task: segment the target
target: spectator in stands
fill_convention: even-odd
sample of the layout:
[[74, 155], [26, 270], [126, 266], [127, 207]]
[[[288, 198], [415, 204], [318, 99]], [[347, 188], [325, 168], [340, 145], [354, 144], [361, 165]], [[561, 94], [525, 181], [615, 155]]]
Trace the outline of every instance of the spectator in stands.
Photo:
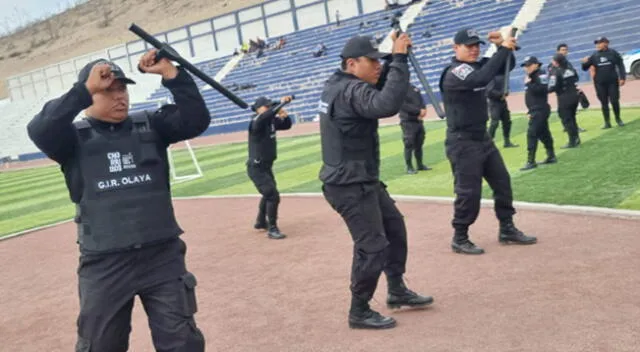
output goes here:
[[467, 28], [457, 32], [454, 37], [454, 46], [455, 56], [441, 74], [439, 85], [447, 115], [447, 128], [445, 144], [446, 154], [450, 162], [454, 178], [454, 190], [456, 194], [452, 224], [454, 231], [451, 247], [455, 253], [482, 255], [485, 251], [469, 240], [469, 227], [476, 221], [480, 208], [483, 178], [487, 181], [494, 193], [495, 213], [500, 222], [498, 241], [505, 243], [530, 244], [536, 243], [537, 239], [526, 235], [516, 228], [513, 221], [515, 211], [509, 173], [499, 152], [486, 130], [488, 117], [487, 101], [484, 89], [498, 74], [505, 71], [506, 60], [511, 60], [511, 69], [515, 64], [515, 57], [512, 52], [516, 47], [516, 39], [509, 37], [505, 41], [499, 31], [489, 33], [489, 40], [498, 47], [493, 57], [478, 61], [480, 53], [480, 44], [484, 44], [475, 30]]
[[[402, 215], [379, 178], [379, 149], [378, 124], [379, 119], [392, 116], [399, 112], [409, 87], [409, 71], [407, 55], [411, 40], [405, 32], [398, 38], [393, 34], [393, 55], [379, 52], [371, 36], [357, 36], [348, 40], [341, 53], [341, 68], [328, 78], [323, 90], [319, 107], [322, 156], [323, 164], [319, 174], [325, 199], [346, 223], [354, 243], [351, 283], [351, 305], [347, 322], [351, 328], [375, 329], [392, 328], [397, 324], [393, 318], [384, 316], [370, 308], [369, 303], [376, 291], [378, 279], [384, 270], [387, 277], [388, 289], [387, 304], [390, 308], [427, 306], [433, 302], [433, 298], [417, 294], [406, 287], [403, 278], [405, 272], [407, 255], [407, 236], [405, 223]], [[380, 89], [376, 88], [382, 72], [379, 58], [392, 57], [385, 83]]]
[[[157, 50], [153, 49], [142, 56], [138, 66], [143, 72], [161, 75], [163, 84], [172, 94], [176, 104], [164, 106], [156, 111], [139, 113], [129, 116], [127, 84], [134, 84], [115, 63], [104, 60], [92, 61], [80, 71], [77, 83], [62, 97], [49, 101], [27, 126], [28, 134], [37, 147], [49, 157], [61, 165], [71, 199], [76, 205], [75, 221], [78, 226], [80, 312], [77, 321], [77, 351], [124, 351], [128, 349], [131, 316], [135, 295], [139, 296], [147, 313], [155, 349], [159, 351], [180, 350], [203, 352], [205, 344], [204, 336], [196, 326], [194, 315], [197, 311], [195, 293], [196, 277], [186, 270], [185, 259], [186, 246], [179, 236], [183, 231], [176, 221], [172, 203], [166, 150], [170, 144], [196, 137], [209, 128], [210, 114], [196, 84], [188, 73], [164, 58], [156, 61]], [[84, 109], [88, 118], [73, 122], [74, 118]]]
[[594, 79], [597, 96], [601, 103], [603, 115], [605, 123], [603, 129], [611, 128], [609, 106], [610, 101], [614, 113], [616, 122], [620, 127], [625, 126], [620, 116], [619, 91], [619, 87], [625, 85], [626, 73], [623, 61], [621, 55], [615, 50], [609, 48], [609, 40], [605, 37], [599, 37], [594, 41], [597, 51], [591, 55], [582, 59], [582, 67], [584, 71], [588, 71], [591, 67], [595, 67], [595, 75]]
[[284, 37], [280, 37], [277, 43], [276, 48], [278, 50], [283, 49], [285, 47], [286, 41]]
[[389, 10], [397, 8], [401, 6], [398, 4], [398, 0], [385, 0], [386, 5], [385, 10]]
[[317, 44], [313, 52], [312, 53], [313, 57], [318, 57], [325, 56], [326, 54], [326, 49], [327, 49], [324, 43], [320, 43], [318, 44]]
[[427, 114], [426, 105], [419, 88], [411, 84], [399, 113], [400, 123], [403, 135], [404, 153], [407, 174], [415, 174], [418, 172], [413, 168], [412, 159], [415, 154], [417, 170], [424, 171], [431, 169], [423, 164], [423, 146], [425, 138], [425, 130], [423, 121]]
[[[272, 169], [274, 162], [277, 158], [276, 131], [291, 129], [292, 121], [284, 109], [277, 110], [273, 108], [280, 104], [265, 97], [259, 97], [251, 108], [257, 114], [252, 118], [248, 128], [248, 139], [249, 157], [247, 161], [247, 172], [249, 177], [262, 196], [259, 205], [258, 215], [254, 225], [254, 229], [266, 229], [269, 239], [282, 239], [287, 236], [282, 234], [277, 226], [278, 210], [280, 199]], [[289, 96], [281, 98], [280, 103], [291, 102], [293, 98]]]
[[385, 37], [385, 35], [383, 33], [379, 32], [377, 32], [374, 37], [374, 38], [378, 44], [380, 44], [384, 41]]
[[339, 10], [336, 10], [335, 14], [336, 22], [336, 26], [339, 27], [340, 25], [340, 14]]

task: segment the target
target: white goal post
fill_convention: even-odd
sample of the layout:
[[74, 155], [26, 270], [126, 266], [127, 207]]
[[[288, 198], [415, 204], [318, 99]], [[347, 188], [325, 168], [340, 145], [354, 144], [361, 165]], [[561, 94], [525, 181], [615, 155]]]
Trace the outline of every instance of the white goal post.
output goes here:
[[[172, 149], [175, 149], [174, 144], [170, 145], [167, 149], [167, 154], [170, 168], [171, 178], [171, 184], [175, 184], [193, 180], [202, 177], [203, 173], [193, 149], [191, 145], [188, 140], [182, 142], [184, 143], [189, 153], [192, 162], [195, 167], [196, 173], [178, 176], [174, 163]], [[163, 97], [165, 98], [147, 100], [140, 103], [156, 103], [159, 110], [164, 104], [173, 104], [171, 97]]]

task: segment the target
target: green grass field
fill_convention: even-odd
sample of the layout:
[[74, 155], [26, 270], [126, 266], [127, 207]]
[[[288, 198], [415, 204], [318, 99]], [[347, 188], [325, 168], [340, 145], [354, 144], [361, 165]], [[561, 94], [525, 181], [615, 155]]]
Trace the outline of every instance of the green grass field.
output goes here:
[[[628, 126], [601, 131], [602, 119], [600, 109], [578, 112], [578, 123], [588, 131], [581, 135], [582, 144], [579, 149], [560, 149], [568, 140], [556, 115], [551, 116], [550, 121], [559, 163], [524, 172], [518, 171], [526, 159], [526, 139], [527, 119], [515, 114], [511, 138], [520, 148], [502, 149], [502, 136], [496, 136], [496, 142], [511, 173], [515, 200], [524, 201], [634, 209], [640, 209], [640, 169], [635, 154], [640, 148], [640, 109], [631, 108], [623, 110], [623, 118]], [[70, 202], [63, 178], [57, 166], [0, 173], [0, 237], [15, 232], [71, 218], [74, 207]], [[444, 120], [426, 124], [425, 163], [435, 169], [415, 175], [407, 175], [404, 168], [403, 149], [399, 126], [392, 126], [380, 128], [382, 180], [388, 185], [391, 194], [442, 196], [454, 196], [450, 168], [444, 153]], [[173, 186], [173, 196], [223, 195], [257, 193], [245, 173], [246, 143], [199, 148], [195, 151], [205, 177]], [[320, 166], [319, 135], [279, 139], [279, 158], [275, 164], [274, 171], [281, 193], [300, 192], [320, 192], [320, 184], [317, 177]], [[193, 173], [193, 166], [186, 151], [176, 151], [175, 157], [178, 174]], [[485, 185], [482, 197], [491, 198], [491, 190]], [[538, 160], [544, 159], [544, 148], [539, 144]]]

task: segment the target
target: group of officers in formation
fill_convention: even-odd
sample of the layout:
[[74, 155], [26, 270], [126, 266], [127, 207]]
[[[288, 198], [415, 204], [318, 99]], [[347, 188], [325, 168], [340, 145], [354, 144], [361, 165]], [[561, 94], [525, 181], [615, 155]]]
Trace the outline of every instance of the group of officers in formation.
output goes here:
[[[545, 69], [536, 56], [527, 56], [520, 65], [525, 71], [525, 102], [528, 109], [527, 116], [530, 120], [527, 135], [527, 160], [521, 171], [533, 169], [539, 164], [550, 164], [558, 162], [554, 150], [554, 142], [548, 122], [551, 111], [548, 101], [547, 93], [555, 93], [557, 100], [557, 113], [568, 136], [568, 143], [561, 148], [575, 148], [581, 144], [579, 133], [587, 131], [579, 127], [576, 117], [578, 107], [588, 108], [590, 104], [586, 94], [578, 87], [579, 73], [567, 58], [568, 44], [562, 43], [556, 47], [556, 52]], [[581, 66], [583, 70], [593, 72], [592, 76], [597, 96], [600, 102], [604, 120], [603, 129], [612, 128], [609, 104], [613, 109], [616, 125], [624, 126], [620, 113], [620, 86], [625, 85], [626, 75], [622, 57], [616, 50], [609, 48], [609, 40], [605, 37], [599, 37], [594, 42], [597, 50], [593, 54], [582, 59]], [[417, 87], [413, 86], [399, 114], [401, 122], [405, 152], [406, 169], [408, 174], [416, 174], [411, 158], [411, 152], [415, 153], [418, 170], [430, 170], [422, 161], [422, 144], [424, 140], [424, 129], [422, 121], [426, 115], [425, 103]], [[498, 74], [487, 86], [485, 90], [489, 108], [490, 124], [488, 128], [489, 135], [494, 138], [499, 125], [502, 125], [503, 143], [504, 148], [514, 148], [520, 146], [511, 142], [511, 117], [507, 102], [509, 92], [505, 90], [505, 74]], [[540, 163], [536, 163], [536, 153], [539, 140], [546, 149], [547, 157]]]
[[[200, 352], [205, 350], [205, 338], [195, 320], [197, 279], [185, 266], [186, 246], [172, 206], [167, 146], [202, 135], [210, 124], [210, 113], [191, 75], [151, 49], [141, 58], [138, 67], [142, 72], [158, 74], [176, 102], [154, 111], [129, 114], [128, 84], [136, 84], [115, 64], [104, 59], [91, 62], [80, 71], [76, 84], [64, 95], [47, 103], [26, 127], [33, 143], [62, 168], [71, 201], [75, 204], [80, 261], [78, 266], [80, 309], [78, 317], [76, 351], [127, 351], [135, 295], [140, 297], [147, 314], [156, 350]], [[408, 49], [412, 44], [408, 34], [391, 34], [393, 53], [380, 53], [376, 39], [359, 35], [348, 40], [341, 53], [341, 66], [327, 80], [319, 102], [322, 165], [319, 173], [324, 197], [331, 208], [342, 217], [353, 240], [350, 307], [347, 321], [351, 328], [382, 329], [396, 326], [395, 319], [376, 312], [369, 305], [383, 271], [387, 279], [387, 305], [391, 308], [429, 306], [435, 299], [409, 290], [404, 281], [408, 249], [405, 220], [380, 178], [379, 120], [401, 113], [408, 172], [416, 173], [410, 161], [416, 156], [418, 170], [428, 170], [422, 159], [425, 107], [419, 89], [410, 85]], [[489, 97], [494, 118], [503, 122], [506, 148], [514, 146], [508, 138], [510, 121], [500, 80], [506, 65], [515, 66], [516, 39], [491, 31], [487, 39], [498, 48], [492, 57], [479, 59], [482, 41], [476, 31], [464, 28], [454, 35], [454, 56], [441, 75], [439, 84], [446, 113], [445, 151], [453, 173], [455, 194], [451, 250], [464, 254], [484, 254], [484, 250], [470, 240], [469, 229], [479, 214], [483, 178], [494, 191], [495, 213], [499, 223], [496, 240], [505, 244], [533, 245], [538, 240], [516, 228], [510, 177], [494, 141], [495, 121], [487, 131]], [[254, 113], [249, 126], [247, 173], [262, 196], [254, 228], [266, 230], [270, 239], [286, 238], [277, 227], [280, 198], [272, 168], [277, 156], [276, 131], [290, 129], [293, 123], [282, 106], [293, 99], [289, 95], [276, 102], [262, 96], [251, 106]], [[553, 58], [551, 70], [543, 72], [537, 59], [529, 56], [522, 65], [527, 70], [526, 99], [530, 119], [528, 168], [533, 167], [536, 141], [541, 139], [548, 151], [546, 162], [555, 162], [552, 139], [548, 129], [549, 106], [546, 99], [550, 90], [558, 94], [560, 116], [569, 136], [569, 148], [580, 144], [574, 116], [578, 102], [577, 73], [560, 52]], [[583, 62], [583, 70], [595, 65], [598, 98], [612, 100], [617, 123], [622, 126], [617, 100], [619, 84], [624, 84], [624, 68], [616, 82], [610, 78], [616, 67], [621, 67], [619, 55], [606, 47], [606, 38], [597, 39], [599, 50]], [[611, 127], [606, 106], [604, 128]], [[87, 118], [73, 121], [84, 110]]]

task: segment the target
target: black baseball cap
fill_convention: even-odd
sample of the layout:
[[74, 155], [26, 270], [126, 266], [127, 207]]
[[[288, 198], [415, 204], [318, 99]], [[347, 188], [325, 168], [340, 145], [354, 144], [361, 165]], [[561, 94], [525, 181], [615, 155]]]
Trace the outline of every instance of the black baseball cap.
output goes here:
[[251, 107], [252, 111], [256, 112], [258, 108], [264, 106], [268, 106], [270, 107], [279, 103], [271, 100], [264, 96], [260, 96]]
[[373, 37], [369, 36], [355, 36], [348, 40], [345, 45], [340, 55], [342, 59], [350, 58], [367, 57], [373, 59], [378, 59], [386, 57], [392, 54], [386, 53], [379, 52], [378, 47], [378, 43]]
[[534, 56], [527, 56], [524, 61], [521, 65], [521, 67], [533, 65], [531, 64], [541, 64], [541, 62]]
[[606, 37], [602, 36], [599, 37], [594, 40], [594, 44], [597, 44], [603, 42], [609, 43], [609, 41]]
[[470, 28], [466, 28], [457, 32], [454, 38], [454, 43], [460, 45], [460, 44], [465, 45], [472, 45], [480, 43], [481, 44], [487, 44], [480, 39], [478, 32], [474, 29]]
[[120, 80], [127, 84], [136, 84], [136, 82], [129, 78], [125, 76], [124, 71], [117, 65], [113, 62], [105, 59], [99, 59], [91, 62], [85, 65], [80, 71], [78, 75], [78, 81], [82, 83], [86, 82], [93, 67], [98, 64], [109, 64], [110, 68], [116, 79]]

